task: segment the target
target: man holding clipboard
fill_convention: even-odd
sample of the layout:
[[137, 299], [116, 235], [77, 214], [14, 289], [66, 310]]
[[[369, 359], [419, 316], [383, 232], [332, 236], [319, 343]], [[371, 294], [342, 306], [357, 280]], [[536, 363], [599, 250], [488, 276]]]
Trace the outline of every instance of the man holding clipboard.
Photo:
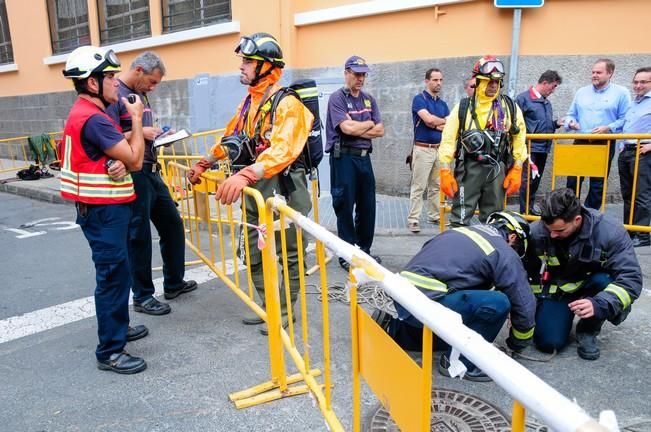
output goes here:
[[[165, 65], [156, 53], [148, 51], [137, 57], [132, 63], [129, 70], [122, 72], [119, 76], [119, 95], [137, 94], [145, 107], [142, 122], [145, 141], [144, 163], [141, 171], [131, 173], [137, 197], [132, 209], [132, 227], [129, 238], [130, 251], [129, 256], [133, 281], [133, 303], [134, 311], [154, 315], [168, 314], [171, 310], [170, 306], [154, 298], [155, 289], [152, 279], [151, 261], [152, 253], [151, 219], [159, 235], [159, 242], [163, 263], [164, 293], [165, 299], [172, 299], [197, 288], [196, 281], [184, 281], [185, 263], [185, 241], [182, 221], [167, 187], [160, 176], [160, 165], [157, 161], [154, 141], [163, 132], [154, 122], [154, 118], [147, 94], [154, 90], [161, 81], [165, 73]], [[128, 138], [131, 130], [131, 118], [122, 102], [117, 102], [107, 108], [107, 113], [119, 123]]]

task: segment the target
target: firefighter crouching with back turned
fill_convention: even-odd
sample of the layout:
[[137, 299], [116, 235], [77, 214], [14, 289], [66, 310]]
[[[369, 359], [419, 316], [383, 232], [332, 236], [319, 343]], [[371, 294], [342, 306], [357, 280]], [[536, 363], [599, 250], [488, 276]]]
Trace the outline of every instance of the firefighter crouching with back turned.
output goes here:
[[[433, 300], [460, 314], [465, 325], [478, 333], [488, 342], [493, 342], [510, 313], [512, 327], [506, 342], [510, 350], [519, 351], [526, 347], [534, 332], [535, 298], [527, 282], [527, 276], [521, 260], [526, 252], [530, 226], [522, 216], [512, 212], [502, 211], [489, 215], [486, 225], [480, 224], [447, 230], [428, 241], [410, 261], [400, 274]], [[376, 311], [373, 317], [403, 349], [420, 351], [422, 346], [422, 323], [396, 302], [397, 318], [392, 318], [384, 312]], [[463, 378], [472, 381], [490, 381], [489, 377], [462, 355], [461, 360], [468, 369]], [[437, 345], [447, 349], [438, 362], [441, 375], [450, 376], [449, 372], [451, 348], [441, 340]]]
[[[124, 349], [127, 342], [146, 336], [149, 330], [144, 326], [129, 327], [128, 303], [131, 284], [128, 247], [128, 235], [131, 216], [131, 203], [136, 197], [131, 176], [127, 170], [138, 171], [142, 168], [144, 149], [142, 123], [143, 105], [137, 97], [133, 102], [122, 99], [133, 121], [132, 133], [128, 140], [122, 135], [120, 127], [104, 112], [108, 105], [118, 101], [118, 81], [114, 74], [120, 71], [120, 63], [113, 51], [91, 46], [82, 46], [69, 54], [63, 74], [67, 78], [72, 79], [78, 96], [66, 121], [63, 134], [61, 181], [61, 196], [76, 202], [77, 222], [89, 243], [96, 272], [95, 304], [99, 342], [96, 350], [97, 368], [123, 374], [133, 374], [146, 369], [147, 365], [143, 359], [129, 355]], [[112, 163], [118, 159], [122, 164]]]
[[[476, 62], [473, 68], [473, 75], [476, 84], [473, 97], [463, 99], [453, 109], [444, 128], [439, 152], [440, 166], [440, 187], [444, 194], [453, 200], [450, 222], [452, 226], [469, 225], [477, 206], [480, 212], [479, 218], [481, 222], [485, 222], [490, 214], [503, 208], [505, 193], [509, 195], [518, 192], [521, 182], [522, 163], [527, 159], [525, 123], [520, 109], [511, 98], [500, 93], [504, 77], [504, 67], [501, 61], [492, 56], [484, 56]], [[454, 176], [451, 165], [455, 161]]]
[[[258, 190], [265, 200], [277, 193], [284, 195], [289, 206], [306, 216], [311, 211], [311, 202], [307, 186], [305, 163], [302, 153], [314, 118], [310, 111], [293, 95], [281, 98], [274, 113], [270, 112], [273, 95], [281, 89], [279, 83], [284, 65], [282, 50], [275, 38], [267, 33], [256, 33], [249, 37], [242, 37], [235, 51], [242, 59], [240, 70], [240, 82], [248, 86], [248, 94], [238, 107], [236, 113], [228, 123], [221, 143], [214, 146], [206, 157], [194, 165], [188, 176], [191, 183], [199, 184], [201, 174], [216, 161], [229, 157], [237, 172], [226, 180], [217, 190], [216, 197], [223, 204], [230, 204], [237, 201], [244, 187], [250, 186]], [[298, 251], [296, 227], [292, 224], [286, 231], [286, 244], [292, 305], [296, 301], [299, 285]], [[257, 247], [258, 231], [248, 227], [250, 258], [249, 264], [253, 282], [264, 307], [264, 284], [261, 252]], [[248, 222], [256, 225], [261, 224], [254, 199], [247, 196], [246, 203]], [[286, 297], [281, 295], [281, 310], [283, 327], [288, 326]], [[242, 320], [246, 325], [260, 325], [264, 322], [256, 315]], [[260, 332], [267, 334], [266, 326]], [[280, 242], [280, 233], [275, 238]]]
[[563, 188], [547, 193], [541, 205], [541, 219], [531, 224], [531, 243], [527, 254], [526, 265], [533, 290], [538, 299], [534, 342], [539, 351], [550, 352], [563, 348], [567, 344], [575, 315], [579, 318], [576, 328], [577, 354], [585, 360], [597, 360], [600, 354], [596, 338], [606, 320], [617, 326], [630, 314], [632, 302], [639, 297], [642, 289], [642, 274], [631, 240], [622, 225], [592, 209], [582, 206], [572, 189]]

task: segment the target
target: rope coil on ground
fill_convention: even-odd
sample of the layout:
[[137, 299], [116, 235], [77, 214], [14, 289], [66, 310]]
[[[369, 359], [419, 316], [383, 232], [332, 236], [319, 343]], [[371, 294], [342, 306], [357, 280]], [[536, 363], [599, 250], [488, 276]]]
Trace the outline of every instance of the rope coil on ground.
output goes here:
[[[394, 317], [398, 317], [392, 299], [386, 294], [381, 286], [376, 282], [367, 282], [369, 283], [359, 284], [357, 290], [357, 304], [366, 304], [376, 309], [379, 309], [388, 313]], [[328, 301], [337, 301], [346, 304], [350, 304], [350, 288], [348, 283], [340, 283], [338, 282], [328, 286]], [[318, 300], [321, 301], [323, 300], [321, 288], [318, 284], [306, 284], [306, 288], [309, 287], [314, 289], [314, 291], [306, 291], [307, 294], [318, 295]]]

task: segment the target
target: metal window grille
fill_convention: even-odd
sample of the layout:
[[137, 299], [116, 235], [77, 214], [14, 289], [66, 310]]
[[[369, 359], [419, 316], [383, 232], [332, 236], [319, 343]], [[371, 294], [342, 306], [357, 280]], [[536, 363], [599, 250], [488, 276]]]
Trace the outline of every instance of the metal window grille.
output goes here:
[[50, 27], [52, 49], [52, 53], [56, 54], [69, 52], [80, 46], [87, 45], [91, 43], [89, 30], [87, 0], [47, 0], [47, 4]]
[[0, 64], [13, 63], [13, 52], [10, 33], [8, 23], [5, 0], [0, 0]]
[[222, 22], [228, 22], [232, 20], [230, 0], [162, 0], [163, 29], [163, 33], [169, 33], [187, 29], [201, 27]]
[[104, 45], [149, 37], [151, 32], [149, 9], [149, 0], [98, 0], [98, 7], [100, 26], [100, 40], [102, 45]]

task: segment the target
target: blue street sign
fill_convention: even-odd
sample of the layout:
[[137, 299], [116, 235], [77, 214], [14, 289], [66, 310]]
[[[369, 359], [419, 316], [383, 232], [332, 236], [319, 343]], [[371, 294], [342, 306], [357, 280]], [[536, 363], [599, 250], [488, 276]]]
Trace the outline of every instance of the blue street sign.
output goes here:
[[502, 8], [531, 8], [542, 7], [544, 3], [544, 0], [494, 0], [495, 7]]

